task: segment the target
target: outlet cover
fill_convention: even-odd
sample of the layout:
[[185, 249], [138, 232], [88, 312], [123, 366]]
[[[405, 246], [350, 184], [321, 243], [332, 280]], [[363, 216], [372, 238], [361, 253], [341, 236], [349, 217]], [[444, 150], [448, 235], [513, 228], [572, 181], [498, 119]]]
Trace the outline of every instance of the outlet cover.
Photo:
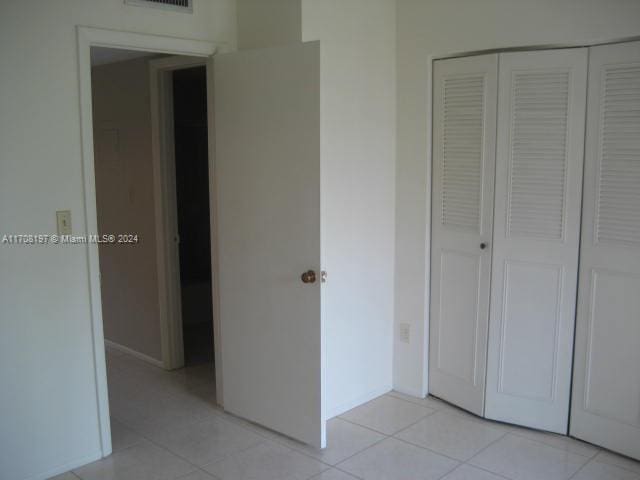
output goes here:
[[399, 326], [399, 341], [405, 343], [409, 343], [410, 341], [410, 324], [406, 323], [400, 323]]

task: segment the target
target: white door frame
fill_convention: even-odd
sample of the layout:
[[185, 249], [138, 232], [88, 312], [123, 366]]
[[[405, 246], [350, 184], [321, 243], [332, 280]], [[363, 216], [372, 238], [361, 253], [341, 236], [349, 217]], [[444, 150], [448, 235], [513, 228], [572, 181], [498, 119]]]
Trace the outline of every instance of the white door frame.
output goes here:
[[[91, 70], [90, 47], [95, 46], [200, 57], [206, 60], [215, 54], [230, 50], [225, 42], [214, 42], [81, 26], [77, 26], [79, 90], [81, 135], [81, 148], [83, 184], [84, 222], [84, 235], [97, 235], [98, 229], [96, 200], [91, 87]], [[112, 451], [107, 383], [100, 283], [100, 274], [98, 244], [86, 242], [86, 250], [88, 269], [88, 283], [91, 313], [92, 337], [97, 406], [102, 456], [108, 456]], [[209, 151], [213, 153], [213, 125], [209, 125]], [[213, 178], [213, 155], [209, 155], [209, 168], [210, 182]], [[212, 105], [212, 96], [208, 94], [208, 105]], [[220, 364], [216, 362], [217, 373], [221, 371]], [[220, 376], [216, 375], [216, 382], [223, 382]], [[212, 75], [209, 67], [207, 75]], [[210, 188], [210, 201], [213, 199]], [[212, 230], [212, 239], [216, 237]], [[219, 343], [219, 331], [216, 335]], [[211, 258], [215, 258], [214, 251]]]
[[151, 128], [156, 248], [158, 272], [158, 294], [163, 368], [170, 370], [184, 366], [184, 350], [183, 346], [181, 300], [177, 206], [177, 198], [175, 182], [175, 164], [172, 77], [172, 72], [180, 69], [206, 65], [206, 59], [199, 57], [173, 56], [149, 61], [150, 88]]

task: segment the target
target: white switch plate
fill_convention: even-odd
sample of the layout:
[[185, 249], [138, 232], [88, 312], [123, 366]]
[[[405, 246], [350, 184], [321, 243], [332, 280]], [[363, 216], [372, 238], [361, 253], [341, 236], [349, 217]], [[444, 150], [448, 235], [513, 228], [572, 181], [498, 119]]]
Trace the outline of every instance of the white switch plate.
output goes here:
[[403, 342], [404, 343], [409, 343], [410, 341], [410, 324], [406, 323], [400, 323], [399, 326], [399, 341]]
[[70, 235], [72, 230], [71, 229], [71, 214], [70, 210], [65, 210], [56, 212], [57, 226], [57, 231], [58, 235]]

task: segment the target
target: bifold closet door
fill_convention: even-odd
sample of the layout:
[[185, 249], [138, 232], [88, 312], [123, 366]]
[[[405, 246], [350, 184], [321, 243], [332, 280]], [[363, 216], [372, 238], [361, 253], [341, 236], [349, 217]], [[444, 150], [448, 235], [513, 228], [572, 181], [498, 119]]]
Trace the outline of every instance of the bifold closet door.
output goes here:
[[493, 258], [485, 414], [487, 418], [567, 434], [568, 422], [578, 265], [586, 91], [587, 48], [500, 54]]
[[574, 436], [640, 460], [640, 42], [601, 46], [591, 49], [590, 62], [583, 221], [574, 379], [570, 433]]
[[483, 415], [486, 354], [486, 344], [491, 264], [490, 243], [492, 232], [497, 80], [497, 54], [444, 60], [434, 62], [433, 106], [433, 164], [430, 337], [429, 388], [431, 393], [478, 415]]

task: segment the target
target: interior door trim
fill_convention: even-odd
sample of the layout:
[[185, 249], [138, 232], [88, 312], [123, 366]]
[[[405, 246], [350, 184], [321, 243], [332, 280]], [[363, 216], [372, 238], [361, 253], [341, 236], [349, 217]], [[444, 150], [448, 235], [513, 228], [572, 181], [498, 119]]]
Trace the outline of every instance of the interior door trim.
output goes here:
[[[83, 213], [84, 235], [97, 235], [98, 231], [96, 200], [94, 155], [93, 146], [93, 125], [91, 87], [91, 67], [90, 50], [92, 46], [146, 51], [177, 55], [187, 55], [208, 58], [219, 52], [229, 51], [227, 42], [214, 42], [124, 31], [81, 26], [76, 26], [76, 35], [78, 50], [79, 107], [79, 116], [81, 131], [81, 164], [83, 179]], [[93, 364], [96, 386], [96, 399], [100, 437], [100, 447], [103, 458], [108, 456], [112, 451], [103, 326], [98, 245], [93, 243], [85, 243], [92, 336]]]

